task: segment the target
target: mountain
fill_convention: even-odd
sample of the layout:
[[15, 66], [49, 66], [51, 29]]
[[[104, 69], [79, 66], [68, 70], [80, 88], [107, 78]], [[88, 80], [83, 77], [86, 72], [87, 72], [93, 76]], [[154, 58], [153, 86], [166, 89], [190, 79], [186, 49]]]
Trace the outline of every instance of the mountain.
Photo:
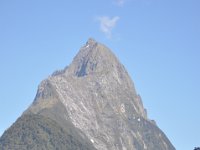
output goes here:
[[76, 149], [87, 150], [93, 149], [102, 150], [176, 150], [166, 136], [157, 126], [155, 122], [151, 120], [147, 117], [147, 113], [143, 106], [141, 98], [137, 93], [131, 79], [126, 70], [109, 48], [102, 44], [97, 42], [93, 39], [89, 39], [86, 44], [82, 47], [69, 66], [62, 70], [55, 72], [40, 84], [35, 98], [32, 104], [14, 124], [4, 133], [0, 139], [0, 148], [6, 149], [57, 149], [61, 150], [65, 149], [70, 150]]

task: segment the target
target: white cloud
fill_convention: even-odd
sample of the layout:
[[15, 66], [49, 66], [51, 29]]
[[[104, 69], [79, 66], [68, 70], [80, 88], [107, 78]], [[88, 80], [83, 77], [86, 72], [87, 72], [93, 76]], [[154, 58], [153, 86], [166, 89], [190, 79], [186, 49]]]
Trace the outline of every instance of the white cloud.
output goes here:
[[116, 25], [117, 21], [121, 18], [117, 16], [111, 18], [107, 16], [101, 16], [103, 17], [98, 17], [97, 19], [100, 23], [100, 30], [105, 34], [107, 38], [111, 38], [112, 36], [112, 30]]
[[123, 6], [126, 0], [115, 0], [115, 3], [119, 6]]

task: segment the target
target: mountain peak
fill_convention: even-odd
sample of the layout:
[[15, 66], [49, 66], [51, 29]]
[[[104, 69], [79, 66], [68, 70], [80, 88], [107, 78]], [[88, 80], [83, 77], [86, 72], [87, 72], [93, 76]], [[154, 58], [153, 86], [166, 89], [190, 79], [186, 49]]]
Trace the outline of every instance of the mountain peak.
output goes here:
[[116, 57], [111, 51], [111, 50], [104, 45], [98, 42], [91, 38], [90, 38], [82, 48], [81, 48], [79, 52], [74, 59], [71, 65], [69, 66], [68, 71], [69, 72], [76, 75], [76, 76], [81, 77], [88, 75], [90, 75], [96, 73], [102, 73], [107, 71], [112, 70], [113, 67], [116, 67], [120, 65], [120, 64]]
[[86, 46], [92, 46], [96, 44], [97, 42], [95, 39], [91, 38], [90, 37], [86, 43]]

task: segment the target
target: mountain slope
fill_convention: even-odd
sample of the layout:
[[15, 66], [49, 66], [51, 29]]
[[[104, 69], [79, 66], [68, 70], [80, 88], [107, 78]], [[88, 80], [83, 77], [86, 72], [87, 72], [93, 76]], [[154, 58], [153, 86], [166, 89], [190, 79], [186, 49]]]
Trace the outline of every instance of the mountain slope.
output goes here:
[[34, 114], [30, 114], [28, 115], [24, 115], [18, 119], [15, 124], [11, 126], [3, 135], [0, 140], [0, 149], [3, 150], [39, 150], [37, 149], [44, 150], [77, 150], [94, 150], [94, 148], [92, 144], [88, 144], [83, 138], [79, 136], [78, 132], [77, 132], [73, 129], [67, 131], [65, 130], [54, 121], [49, 118], [39, 115]]
[[24, 113], [24, 115], [32, 114], [41, 115], [49, 118], [53, 120], [67, 132], [69, 122], [75, 131], [76, 131], [87, 141], [88, 145], [92, 144], [96, 149], [101, 150], [153, 150], [157, 149], [162, 150], [173, 150], [175, 149], [162, 131], [158, 128], [154, 122], [148, 119], [146, 111], [143, 106], [141, 98], [136, 91], [133, 83], [126, 70], [109, 48], [99, 43], [92, 39], [89, 39], [85, 45], [80, 50], [70, 65], [63, 70], [55, 72], [47, 79], [40, 83], [36, 96], [33, 103]]

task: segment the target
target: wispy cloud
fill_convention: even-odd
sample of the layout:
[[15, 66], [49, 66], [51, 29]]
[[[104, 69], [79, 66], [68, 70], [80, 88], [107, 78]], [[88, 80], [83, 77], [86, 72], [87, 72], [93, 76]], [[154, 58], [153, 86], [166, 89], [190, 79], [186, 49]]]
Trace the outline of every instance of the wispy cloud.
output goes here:
[[98, 17], [97, 19], [100, 23], [100, 30], [105, 34], [107, 38], [111, 38], [112, 36], [112, 29], [116, 26], [117, 22], [120, 18], [121, 17], [117, 16], [111, 18], [107, 16], [101, 16], [103, 17]]
[[115, 3], [119, 6], [123, 6], [126, 0], [115, 0]]

